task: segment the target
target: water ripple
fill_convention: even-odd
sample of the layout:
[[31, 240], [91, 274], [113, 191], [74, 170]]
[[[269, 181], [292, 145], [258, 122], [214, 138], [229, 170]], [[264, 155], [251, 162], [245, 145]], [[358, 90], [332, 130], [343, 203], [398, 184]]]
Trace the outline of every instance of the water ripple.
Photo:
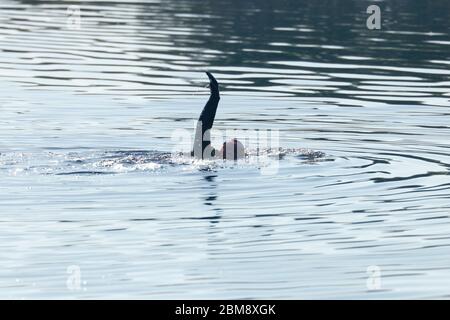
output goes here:
[[[450, 137], [449, 3], [441, 1], [380, 1], [383, 11], [383, 30], [367, 30], [365, 13], [370, 1], [291, 1], [113, 0], [80, 2], [81, 28], [69, 28], [67, 13], [68, 2], [53, 0], [3, 0], [0, 4], [0, 232], [0, 298], [8, 298], [262, 298], [448, 298], [450, 289], [448, 260]], [[251, 152], [245, 162], [201, 162], [172, 154], [176, 150], [172, 134], [180, 129], [190, 133], [208, 95], [204, 70], [212, 71], [221, 83], [222, 97], [215, 124], [216, 130], [271, 130], [279, 132], [281, 151], [261, 155]], [[82, 278], [80, 291], [66, 287], [70, 266], [80, 267]], [[381, 269], [382, 287], [375, 291], [366, 286], [373, 266]]]

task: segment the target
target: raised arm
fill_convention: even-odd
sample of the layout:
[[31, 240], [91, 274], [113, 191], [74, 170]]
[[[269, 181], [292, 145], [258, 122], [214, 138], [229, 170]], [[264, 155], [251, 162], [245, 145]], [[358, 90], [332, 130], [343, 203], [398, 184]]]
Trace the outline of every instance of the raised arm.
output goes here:
[[207, 72], [205, 73], [209, 76], [210, 84], [209, 85], [211, 93], [208, 101], [203, 109], [201, 113], [196, 127], [195, 138], [193, 148], [193, 155], [197, 158], [201, 159], [210, 157], [214, 156], [215, 152], [211, 145], [210, 131], [213, 125], [218, 105], [220, 99], [219, 90], [219, 85], [217, 81], [211, 73]]

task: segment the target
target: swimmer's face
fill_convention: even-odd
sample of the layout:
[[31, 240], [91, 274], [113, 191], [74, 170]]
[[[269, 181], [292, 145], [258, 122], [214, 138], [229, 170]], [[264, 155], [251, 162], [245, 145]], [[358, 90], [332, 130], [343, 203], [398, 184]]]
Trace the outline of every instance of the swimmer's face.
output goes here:
[[230, 141], [224, 142], [220, 151], [219, 154], [222, 159], [231, 160], [237, 160], [245, 157], [245, 149], [243, 144], [236, 139], [231, 139]]

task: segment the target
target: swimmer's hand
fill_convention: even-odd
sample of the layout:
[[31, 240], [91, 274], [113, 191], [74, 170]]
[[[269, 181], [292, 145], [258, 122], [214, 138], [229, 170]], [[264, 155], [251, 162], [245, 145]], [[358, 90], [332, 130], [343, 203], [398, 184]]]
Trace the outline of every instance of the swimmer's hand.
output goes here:
[[210, 88], [212, 93], [215, 92], [217, 92], [218, 94], [219, 85], [217, 81], [214, 77], [210, 72], [206, 72], [207, 75], [210, 81], [209, 85], [206, 87], [209, 87]]

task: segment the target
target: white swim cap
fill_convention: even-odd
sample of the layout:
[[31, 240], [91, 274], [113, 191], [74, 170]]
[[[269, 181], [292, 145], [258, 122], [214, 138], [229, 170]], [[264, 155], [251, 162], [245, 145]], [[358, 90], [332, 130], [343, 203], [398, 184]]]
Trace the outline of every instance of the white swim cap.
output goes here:
[[234, 138], [226, 142], [224, 142], [220, 151], [220, 157], [224, 159], [231, 160], [235, 160], [240, 159], [245, 157], [245, 150], [244, 146], [241, 142]]

